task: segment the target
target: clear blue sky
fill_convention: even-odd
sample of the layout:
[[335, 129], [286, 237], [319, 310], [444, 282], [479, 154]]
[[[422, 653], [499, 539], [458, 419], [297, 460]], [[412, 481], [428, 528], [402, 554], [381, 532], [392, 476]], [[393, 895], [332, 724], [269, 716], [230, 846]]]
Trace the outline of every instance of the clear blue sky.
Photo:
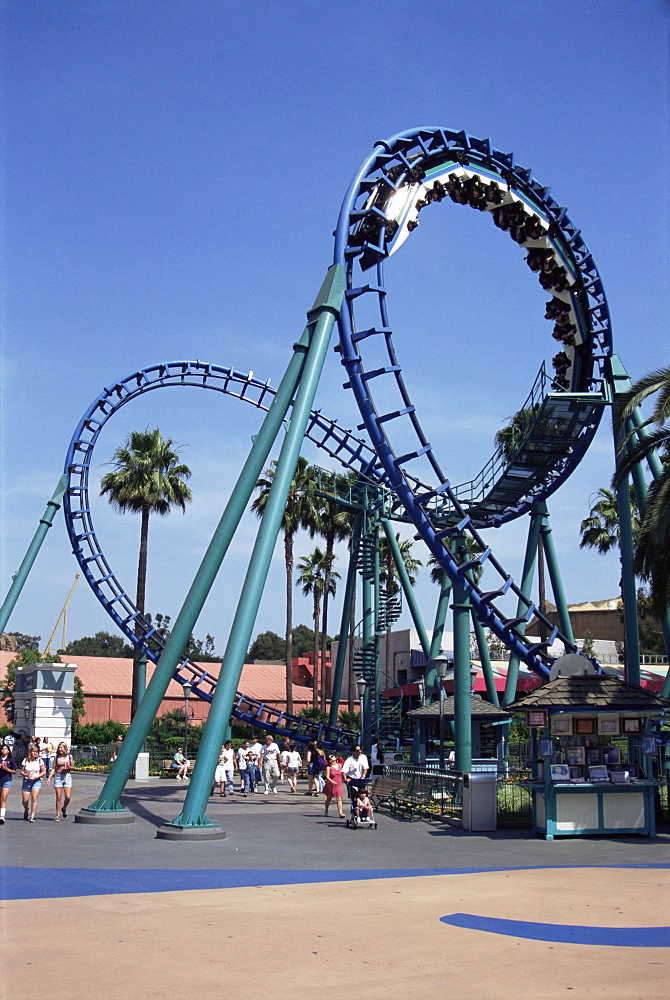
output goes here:
[[[277, 384], [332, 256], [332, 233], [345, 188], [374, 141], [421, 124], [461, 128], [515, 154], [569, 211], [596, 259], [610, 302], [615, 348], [634, 379], [668, 361], [668, 5], [660, 0], [562, 0], [486, 0], [413, 3], [402, 0], [282, 0], [241, 4], [220, 0], [3, 1], [2, 14], [2, 553], [0, 588], [3, 597], [62, 470], [67, 445], [79, 418], [101, 388], [140, 367], [163, 361], [197, 358], [250, 371]], [[494, 432], [523, 402], [540, 363], [552, 356], [541, 291], [514, 244], [478, 214], [449, 204], [389, 262], [390, 303], [397, 321], [396, 344], [430, 437], [453, 483], [472, 476], [490, 454]], [[96, 448], [97, 475], [131, 429], [157, 425], [183, 447], [195, 500], [187, 513], [154, 520], [150, 533], [148, 607], [175, 617], [258, 425], [255, 412], [211, 393], [171, 391], [153, 393], [116, 416]], [[589, 511], [589, 497], [612, 476], [612, 447], [606, 419], [584, 463], [550, 504], [569, 602], [612, 597], [618, 589], [618, 559], [579, 551], [579, 522]], [[8, 627], [48, 638], [77, 569], [59, 514]], [[237, 539], [195, 631], [223, 649], [257, 522], [250, 516]], [[134, 593], [139, 520], [94, 499], [96, 529], [118, 578]], [[323, 411], [353, 427], [358, 421], [336, 354], [330, 354], [318, 399]], [[70, 607], [68, 639], [113, 626], [82, 581]], [[283, 560], [279, 545], [255, 631], [283, 629]], [[518, 573], [524, 533], [515, 527], [496, 533], [491, 544], [511, 572]], [[433, 592], [423, 571], [417, 588], [428, 620], [432, 616]], [[296, 621], [310, 622], [311, 605], [296, 593]], [[299, 555], [315, 544], [301, 538]]]

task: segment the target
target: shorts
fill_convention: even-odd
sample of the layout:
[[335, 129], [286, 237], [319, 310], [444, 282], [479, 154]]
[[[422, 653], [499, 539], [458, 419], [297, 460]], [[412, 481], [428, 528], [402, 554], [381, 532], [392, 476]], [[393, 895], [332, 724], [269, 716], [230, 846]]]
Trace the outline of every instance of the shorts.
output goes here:
[[4, 775], [0, 780], [0, 788], [12, 788], [12, 781], [13, 775]]
[[290, 774], [298, 774], [300, 768], [292, 766], [288, 766], [286, 771]]
[[42, 783], [40, 778], [36, 779], [29, 779], [24, 777], [22, 785], [22, 791], [29, 792], [35, 789], [40, 790]]
[[55, 788], [68, 788], [72, 787], [72, 776], [70, 772], [66, 772], [61, 774], [55, 774], [53, 784]]

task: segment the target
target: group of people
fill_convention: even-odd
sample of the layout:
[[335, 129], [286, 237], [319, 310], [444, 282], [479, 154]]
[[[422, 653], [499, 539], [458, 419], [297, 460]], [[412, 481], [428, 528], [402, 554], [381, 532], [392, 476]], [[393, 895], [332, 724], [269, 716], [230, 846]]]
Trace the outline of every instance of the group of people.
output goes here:
[[35, 822], [38, 802], [43, 779], [49, 784], [53, 781], [55, 793], [55, 822], [66, 818], [72, 792], [72, 772], [74, 761], [66, 743], [62, 741], [56, 746], [55, 754], [49, 738], [33, 739], [26, 749], [25, 742], [11, 744], [4, 742], [0, 748], [0, 825], [4, 825], [8, 799], [14, 776], [18, 773], [22, 780], [21, 789], [24, 821]]
[[231, 797], [235, 791], [235, 772], [239, 775], [239, 791], [244, 797], [262, 791], [264, 795], [278, 794], [277, 784], [285, 776], [290, 794], [298, 793], [297, 778], [304, 762], [307, 766], [308, 789], [304, 794], [310, 796], [325, 795], [324, 814], [328, 815], [330, 805], [334, 800], [339, 818], [344, 818], [342, 801], [345, 786], [350, 786], [351, 798], [356, 798], [357, 814], [365, 816], [370, 808], [367, 792], [367, 781], [372, 772], [380, 772], [383, 761], [382, 747], [377, 740], [373, 747], [372, 768], [360, 746], [356, 746], [347, 759], [325, 750], [318, 741], [312, 741], [308, 746], [305, 763], [295, 743], [286, 737], [281, 746], [268, 734], [263, 742], [245, 740], [235, 753], [230, 739], [221, 747], [210, 794], [215, 795], [217, 788], [220, 797]]

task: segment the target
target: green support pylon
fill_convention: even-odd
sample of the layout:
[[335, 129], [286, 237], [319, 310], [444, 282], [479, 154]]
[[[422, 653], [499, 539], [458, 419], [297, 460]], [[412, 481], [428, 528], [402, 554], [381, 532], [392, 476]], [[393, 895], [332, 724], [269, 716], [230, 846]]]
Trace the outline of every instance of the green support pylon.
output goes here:
[[[545, 510], [538, 509], [534, 506], [531, 514], [520, 587], [521, 592], [526, 596], [531, 592], [537, 555], [538, 542], [542, 519]], [[513, 652], [510, 657], [503, 700], [503, 705], [511, 704], [516, 698], [516, 693], [520, 663], [520, 657]], [[519, 617], [527, 611], [527, 604], [519, 598], [517, 606], [517, 616]], [[516, 627], [521, 634], [525, 633], [525, 622]]]
[[444, 627], [448, 610], [452, 587], [452, 580], [444, 571], [440, 587], [440, 594], [436, 610], [433, 631], [424, 679], [426, 704], [431, 704], [435, 686], [439, 684], [437, 670], [434, 661], [439, 654], [443, 647]]
[[62, 475], [52, 496], [48, 503], [37, 529], [8, 591], [0, 610], [0, 633], [4, 631], [5, 627], [17, 601], [43, 542], [49, 529], [52, 525], [56, 513], [60, 507], [67, 485], [67, 475]]
[[353, 642], [353, 636], [347, 641], [349, 634], [349, 622], [355, 595], [357, 571], [357, 563], [359, 551], [362, 522], [362, 517], [359, 511], [355, 516], [351, 541], [349, 562], [342, 608], [338, 647], [332, 682], [331, 701], [328, 724], [329, 728], [333, 729], [337, 728], [342, 684], [349, 642]]
[[292, 410], [290, 424], [280, 452], [271, 488], [242, 589], [210, 710], [203, 732], [196, 763], [181, 813], [158, 831], [157, 836], [169, 839], [196, 838], [202, 831], [207, 836], [226, 836], [205, 816], [211, 784], [225, 729], [228, 724], [267, 575], [281, 525], [289, 490], [304, 437], [334, 324], [340, 309], [344, 288], [343, 268], [335, 264], [330, 270], [313, 308], [308, 315], [310, 319], [308, 327], [310, 344]]
[[[470, 616], [471, 604], [464, 582], [459, 578], [454, 587], [453, 618], [454, 652], [454, 725], [455, 747], [455, 770], [462, 772], [470, 771], [472, 763], [471, 683], [470, 678]], [[466, 557], [464, 533], [460, 532], [455, 535], [455, 551], [460, 564]]]
[[[313, 352], [315, 340], [328, 339], [341, 302], [343, 285], [342, 269], [333, 265], [328, 273], [300, 341], [295, 345], [293, 355], [265, 418], [194, 580], [135, 716], [127, 732], [115, 763], [98, 799], [74, 818], [81, 822], [105, 821], [124, 814], [119, 799], [172, 678], [242, 516], [264, 467], [307, 366], [307, 359]], [[126, 821], [132, 821], [132, 814], [127, 814]]]

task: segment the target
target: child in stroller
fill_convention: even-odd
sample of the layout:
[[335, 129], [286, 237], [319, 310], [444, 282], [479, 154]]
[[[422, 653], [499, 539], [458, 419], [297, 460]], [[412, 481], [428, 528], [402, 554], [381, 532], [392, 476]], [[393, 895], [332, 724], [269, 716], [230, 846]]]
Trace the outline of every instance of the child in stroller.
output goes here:
[[351, 780], [348, 786], [351, 799], [351, 814], [346, 824], [348, 828], [355, 829], [361, 826], [366, 826], [377, 830], [377, 825], [371, 800], [369, 796], [369, 790], [363, 782], [358, 782]]

